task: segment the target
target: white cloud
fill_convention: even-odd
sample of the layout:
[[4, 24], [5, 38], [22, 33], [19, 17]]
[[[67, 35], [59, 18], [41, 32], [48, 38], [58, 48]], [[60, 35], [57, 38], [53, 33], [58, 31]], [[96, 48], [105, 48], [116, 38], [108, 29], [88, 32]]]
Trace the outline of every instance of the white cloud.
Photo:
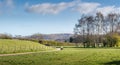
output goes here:
[[38, 4], [30, 6], [29, 7], [28, 3], [26, 8], [28, 12], [38, 13], [43, 14], [56, 14], [66, 9], [75, 5], [75, 3], [73, 2], [65, 3], [67, 2], [60, 2], [62, 3], [54, 4], [50, 3], [46, 3]]
[[112, 13], [120, 13], [120, 7], [112, 6], [101, 6], [101, 4], [99, 3], [90, 3], [82, 2], [77, 5], [76, 6], [75, 8], [74, 6], [74, 10], [79, 12], [80, 14], [84, 14], [88, 15], [89, 14], [93, 14], [93, 15], [97, 13], [98, 12], [100, 12], [106, 16], [107, 14]]
[[101, 12], [105, 15], [109, 14], [107, 13], [115, 12], [120, 13], [120, 7], [112, 6], [102, 6], [102, 4], [94, 2], [82, 2], [79, 0], [75, 0], [71, 2], [67, 2], [55, 3], [44, 3], [40, 4], [30, 5], [27, 3], [25, 5], [27, 11], [32, 13], [47, 14], [57, 14], [67, 9], [71, 10], [75, 12], [77, 11], [78, 12], [81, 14], [85, 14], [86, 15], [91, 14], [95, 14], [97, 12]]
[[27, 11], [30, 12], [34, 13], [47, 14], [55, 14], [60, 13], [60, 12], [65, 10], [69, 8], [75, 11], [77, 11], [81, 13], [82, 14], [87, 14], [92, 12], [99, 6], [101, 5], [98, 3], [90, 3], [82, 2], [79, 0], [75, 0], [71, 2], [63, 2], [55, 4], [51, 3], [45, 3], [33, 5], [29, 6], [28, 3], [26, 4], [25, 5]]
[[7, 7], [12, 8], [14, 7], [13, 0], [5, 0], [5, 3]]
[[96, 12], [101, 12], [105, 15], [109, 14], [110, 13], [120, 13], [120, 7], [110, 6], [104, 6], [106, 7], [101, 7], [96, 9]]
[[78, 6], [77, 4], [75, 8], [73, 8], [74, 10], [80, 12], [82, 14], [86, 14], [93, 13], [97, 8], [98, 7], [101, 5], [98, 3], [81, 3], [83, 2], [79, 3]]
[[12, 8], [13, 10], [14, 5], [13, 0], [4, 0], [0, 2], [0, 14], [8, 13], [11, 12]]

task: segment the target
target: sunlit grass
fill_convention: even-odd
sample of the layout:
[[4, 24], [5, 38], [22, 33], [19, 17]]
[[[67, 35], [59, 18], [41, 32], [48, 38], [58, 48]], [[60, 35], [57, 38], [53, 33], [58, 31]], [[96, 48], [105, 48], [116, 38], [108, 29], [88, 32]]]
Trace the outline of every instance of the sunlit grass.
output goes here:
[[43, 52], [32, 54], [22, 55], [14, 56], [0, 57], [0, 64], [3, 65], [107, 65], [105, 64], [111, 65], [108, 63], [111, 63], [112, 61], [113, 65], [119, 65], [120, 63], [120, 49], [110, 48], [63, 48], [65, 49], [61, 51], [51, 52]]
[[40, 51], [51, 50], [55, 49], [54, 48], [42, 45], [38, 43], [29, 41], [21, 40], [14, 40], [4, 39], [0, 39], [0, 54], [5, 53], [12, 53], [23, 52], [27, 52]]

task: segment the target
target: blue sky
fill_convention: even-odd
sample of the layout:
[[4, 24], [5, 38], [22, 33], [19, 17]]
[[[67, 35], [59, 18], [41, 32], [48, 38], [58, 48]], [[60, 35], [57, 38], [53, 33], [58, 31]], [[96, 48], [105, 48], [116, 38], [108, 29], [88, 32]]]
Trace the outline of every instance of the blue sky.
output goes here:
[[73, 33], [73, 30], [74, 26], [78, 21], [78, 20], [83, 14], [88, 15], [94, 14], [96, 12], [103, 12], [104, 15], [106, 15], [111, 12], [115, 12], [119, 13], [120, 9], [120, 0], [0, 0], [0, 33], [9, 33], [13, 35], [30, 35], [36, 33], [50, 34], [59, 33]]

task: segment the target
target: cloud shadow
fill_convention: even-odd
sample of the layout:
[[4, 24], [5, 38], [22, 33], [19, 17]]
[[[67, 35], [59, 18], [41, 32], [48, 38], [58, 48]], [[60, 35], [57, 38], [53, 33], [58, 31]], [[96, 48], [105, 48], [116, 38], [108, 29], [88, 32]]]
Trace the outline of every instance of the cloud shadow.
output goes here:
[[104, 65], [120, 65], [120, 61], [112, 61], [110, 62], [104, 63]]

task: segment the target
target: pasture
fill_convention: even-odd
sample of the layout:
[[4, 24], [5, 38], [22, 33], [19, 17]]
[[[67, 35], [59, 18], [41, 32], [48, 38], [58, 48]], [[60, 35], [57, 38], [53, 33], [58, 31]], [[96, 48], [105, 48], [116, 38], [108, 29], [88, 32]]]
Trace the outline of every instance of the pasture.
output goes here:
[[10, 56], [6, 56], [0, 57], [0, 65], [120, 65], [120, 49], [118, 48], [76, 48], [72, 47], [74, 48], [70, 47], [72, 48], [64, 48], [64, 50], [52, 52], [42, 52], [30, 54], [22, 55]]
[[40, 51], [53, 50], [55, 50], [55, 48], [50, 47], [40, 44], [36, 42], [29, 41], [23, 40], [19, 40], [11, 39], [13, 40], [7, 39], [0, 39], [0, 54], [13, 53], [27, 52], [31, 52]]

